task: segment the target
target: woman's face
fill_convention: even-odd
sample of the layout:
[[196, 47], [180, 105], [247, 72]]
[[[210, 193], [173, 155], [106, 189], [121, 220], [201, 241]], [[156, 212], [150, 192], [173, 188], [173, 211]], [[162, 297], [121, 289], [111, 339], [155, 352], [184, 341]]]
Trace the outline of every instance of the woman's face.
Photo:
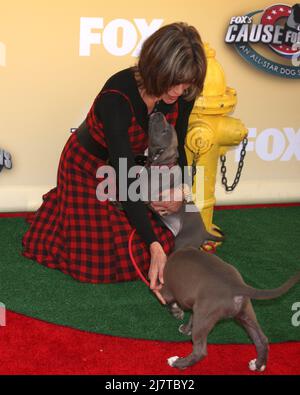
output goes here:
[[188, 83], [184, 83], [182, 84], [176, 85], [171, 87], [168, 91], [168, 92], [163, 94], [160, 98], [161, 99], [167, 104], [171, 104], [175, 102], [184, 92], [187, 89], [192, 85]]

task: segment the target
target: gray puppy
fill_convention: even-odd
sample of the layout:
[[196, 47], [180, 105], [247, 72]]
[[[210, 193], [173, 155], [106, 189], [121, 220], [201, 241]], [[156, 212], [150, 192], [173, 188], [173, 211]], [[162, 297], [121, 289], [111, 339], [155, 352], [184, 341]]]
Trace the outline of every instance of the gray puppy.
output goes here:
[[184, 358], [172, 357], [167, 360], [170, 366], [182, 369], [195, 364], [207, 355], [207, 337], [218, 321], [227, 318], [234, 318], [243, 326], [256, 346], [257, 358], [249, 362], [250, 370], [264, 371], [268, 356], [268, 341], [258, 324], [254, 310], [250, 299], [272, 299], [281, 296], [300, 280], [300, 271], [279, 288], [268, 290], [259, 290], [249, 286], [244, 282], [241, 275], [236, 268], [220, 259], [219, 257], [192, 247], [187, 247], [179, 250], [170, 255], [167, 261], [164, 272], [164, 284], [161, 293], [167, 303], [171, 305], [171, 310], [174, 316], [183, 319], [183, 310], [192, 310], [192, 315], [187, 325], [181, 325], [179, 331], [187, 335], [192, 335], [193, 349], [192, 353]]
[[[186, 209], [189, 203], [185, 203], [177, 214], [166, 215], [161, 218], [167, 227], [171, 229], [176, 237], [174, 251], [168, 258], [164, 272], [164, 285], [160, 293], [169, 305], [170, 310], [176, 318], [183, 318], [184, 310], [192, 310], [191, 318], [187, 325], [181, 325], [179, 329], [183, 334], [192, 335], [193, 347], [193, 352], [185, 358], [172, 357], [167, 360], [170, 366], [182, 369], [192, 365], [204, 358], [207, 354], [207, 336], [219, 320], [226, 318], [235, 318], [246, 330], [256, 346], [257, 352], [257, 358], [249, 362], [249, 369], [263, 371], [266, 366], [268, 355], [268, 341], [258, 323], [252, 306], [251, 299], [270, 299], [278, 297], [285, 293], [300, 280], [300, 271], [279, 288], [271, 290], [259, 290], [246, 285], [238, 270], [218, 257], [199, 249], [199, 247], [208, 240], [222, 241], [223, 237], [214, 236], [207, 232], [199, 212], [195, 206], [193, 212]], [[175, 164], [178, 156], [176, 131], [166, 120], [163, 114], [155, 113], [150, 117], [149, 130], [148, 174], [151, 175], [151, 166], [157, 166]]]
[[[144, 200], [149, 201], [153, 200], [150, 196], [160, 196], [160, 193], [166, 189], [182, 185], [182, 176], [180, 166], [176, 166], [178, 157], [178, 143], [176, 131], [173, 126], [168, 123], [164, 115], [159, 112], [151, 114], [149, 121], [148, 138], [148, 157], [146, 165], [142, 172], [147, 172], [147, 176], [144, 178], [149, 188], [145, 185], [140, 189], [146, 191], [147, 196], [144, 196]], [[160, 220], [171, 230], [175, 237], [175, 244], [174, 251], [188, 245], [189, 246], [200, 247], [209, 240], [216, 241], [223, 241], [224, 237], [211, 234], [206, 229], [199, 211], [193, 202], [184, 203], [178, 212], [166, 215], [160, 216]], [[169, 168], [174, 169], [173, 177], [167, 178], [168, 187], [162, 182], [152, 182], [158, 180], [157, 169], [162, 167], [164, 165], [167, 172]]]

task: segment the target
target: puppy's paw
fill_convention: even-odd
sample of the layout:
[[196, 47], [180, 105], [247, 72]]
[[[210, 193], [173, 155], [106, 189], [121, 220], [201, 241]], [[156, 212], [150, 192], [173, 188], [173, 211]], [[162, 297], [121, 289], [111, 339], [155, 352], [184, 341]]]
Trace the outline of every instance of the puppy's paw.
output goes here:
[[185, 369], [189, 366], [191, 365], [188, 360], [188, 358], [184, 358], [176, 356], [168, 358], [168, 363], [171, 367], [181, 369], [179, 370], [183, 370]]
[[170, 306], [170, 311], [172, 315], [176, 318], [180, 320], [183, 320], [184, 316], [184, 311], [178, 306], [176, 302], [174, 303]]
[[254, 359], [250, 361], [249, 364], [249, 369], [252, 371], [258, 371], [263, 372], [265, 370], [266, 366], [267, 365], [263, 365], [259, 368], [257, 368], [256, 361], [256, 359]]
[[169, 366], [173, 367], [174, 364], [177, 359], [179, 359], [179, 358], [178, 356], [174, 356], [169, 358], [168, 357], [167, 361], [169, 365]]
[[190, 336], [191, 336], [192, 332], [189, 326], [188, 325], [182, 324], [181, 326], [180, 324], [178, 331], [179, 329], [179, 332], [185, 335]]

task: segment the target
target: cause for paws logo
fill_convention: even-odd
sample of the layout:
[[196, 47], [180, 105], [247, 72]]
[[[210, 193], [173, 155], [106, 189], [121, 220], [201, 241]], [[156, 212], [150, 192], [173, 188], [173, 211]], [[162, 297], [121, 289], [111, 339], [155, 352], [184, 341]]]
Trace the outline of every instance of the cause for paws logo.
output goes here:
[[263, 71], [287, 78], [300, 78], [300, 3], [292, 5], [280, 4], [274, 4], [263, 10], [254, 11], [242, 16], [234, 16], [230, 19], [225, 38], [225, 42], [233, 45], [240, 56], [252, 65]]

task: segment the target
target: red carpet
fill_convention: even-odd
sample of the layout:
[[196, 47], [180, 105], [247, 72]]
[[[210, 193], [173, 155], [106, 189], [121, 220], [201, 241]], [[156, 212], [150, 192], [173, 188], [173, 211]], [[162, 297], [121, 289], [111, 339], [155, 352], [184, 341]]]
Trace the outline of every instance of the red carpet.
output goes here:
[[116, 374], [125, 375], [129, 374], [178, 375], [244, 374], [257, 375], [300, 375], [300, 343], [291, 343], [271, 344], [269, 361], [266, 371], [262, 373], [253, 373], [248, 370], [248, 361], [256, 357], [254, 345], [209, 345], [207, 358], [193, 367], [182, 371], [175, 370], [167, 365], [167, 358], [174, 355], [183, 356], [191, 352], [191, 343], [182, 343], [136, 340], [94, 334], [48, 323], [8, 311], [6, 327], [0, 327], [0, 374], [45, 375], [55, 374], [60, 375], [78, 374], [82, 375], [97, 374]]
[[[191, 343], [182, 343], [139, 340], [121, 338], [90, 333], [48, 323], [8, 311], [6, 327], [0, 327], [0, 374], [15, 375], [73, 375], [77, 374], [82, 375], [128, 375], [210, 375], [214, 374], [227, 375], [252, 375], [256, 376], [275, 375], [300, 375], [300, 342], [283, 343], [270, 345], [270, 352], [268, 365], [266, 371], [262, 373], [251, 372], [248, 368], [248, 361], [256, 357], [255, 345], [209, 345], [206, 359], [194, 366], [183, 371], [176, 370], [168, 366], [166, 361], [168, 357], [176, 355], [184, 356], [191, 352]], [[11, 217], [15, 216], [26, 217], [30, 221], [35, 213], [0, 213], [1, 217]], [[215, 209], [244, 208], [251, 208], [252, 206], [226, 206]], [[300, 205], [296, 203], [286, 205]], [[273, 205], [260, 205], [264, 207]]]

